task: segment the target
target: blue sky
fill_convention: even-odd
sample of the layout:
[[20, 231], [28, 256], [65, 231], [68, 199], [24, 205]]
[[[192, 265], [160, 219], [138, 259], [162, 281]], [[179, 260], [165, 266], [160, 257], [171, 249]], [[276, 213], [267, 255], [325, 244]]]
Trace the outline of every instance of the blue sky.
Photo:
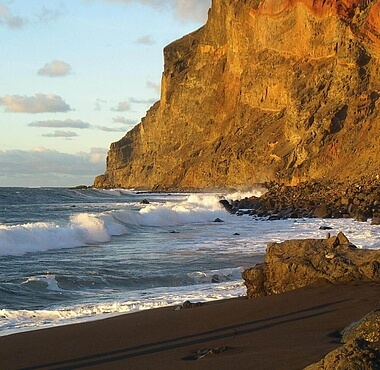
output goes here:
[[1, 40], [0, 81], [0, 186], [73, 186], [81, 184], [91, 185], [95, 176], [104, 172], [106, 154], [111, 142], [118, 140], [141, 119], [152, 104], [159, 99], [161, 74], [163, 70], [163, 47], [178, 38], [198, 28], [205, 23], [211, 0], [0, 0], [0, 36]]

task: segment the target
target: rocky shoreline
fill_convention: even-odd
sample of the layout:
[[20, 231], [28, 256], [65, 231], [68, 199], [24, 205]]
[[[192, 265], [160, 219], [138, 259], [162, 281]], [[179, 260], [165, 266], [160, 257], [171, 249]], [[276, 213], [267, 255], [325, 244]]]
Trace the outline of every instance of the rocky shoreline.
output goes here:
[[380, 308], [370, 312], [360, 320], [349, 325], [340, 332], [342, 346], [330, 352], [322, 359], [318, 362], [307, 366], [304, 370], [352, 369], [371, 370], [376, 370], [380, 369]]
[[330, 180], [315, 180], [301, 183], [295, 186], [290, 186], [274, 182], [268, 182], [261, 185], [268, 191], [259, 197], [252, 197], [233, 201], [230, 205], [224, 204], [229, 211], [238, 215], [247, 214], [263, 217], [268, 217], [269, 220], [275, 220], [291, 218], [308, 218], [312, 217], [323, 218], [353, 218], [359, 221], [367, 222], [370, 218], [373, 224], [380, 225], [380, 182], [378, 175], [354, 181], [339, 182]]
[[[269, 243], [266, 253], [265, 262], [244, 271], [242, 275], [246, 285], [248, 298], [254, 298], [282, 293], [308, 286], [320, 286], [334, 284], [380, 284], [380, 250], [370, 250], [360, 249], [351, 243], [341, 231], [337, 236], [321, 239], [288, 240], [281, 243]], [[373, 310], [357, 322], [352, 323], [336, 335], [343, 345], [326, 355], [322, 360], [307, 367], [306, 370], [351, 369], [380, 369], [380, 299], [377, 309]]]

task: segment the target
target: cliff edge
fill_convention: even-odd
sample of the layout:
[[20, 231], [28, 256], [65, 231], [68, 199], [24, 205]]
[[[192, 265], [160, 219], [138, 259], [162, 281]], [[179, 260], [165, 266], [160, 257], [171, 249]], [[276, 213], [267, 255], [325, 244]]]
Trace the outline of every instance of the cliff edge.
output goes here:
[[94, 187], [129, 187], [151, 189], [174, 189], [244, 187], [260, 182], [273, 180], [292, 184], [311, 179], [354, 179], [368, 173], [380, 173], [380, 0], [213, 0], [207, 22], [203, 27], [165, 47], [160, 101], [152, 106], [140, 123], [117, 142], [112, 143], [107, 158], [106, 173], [95, 178]]

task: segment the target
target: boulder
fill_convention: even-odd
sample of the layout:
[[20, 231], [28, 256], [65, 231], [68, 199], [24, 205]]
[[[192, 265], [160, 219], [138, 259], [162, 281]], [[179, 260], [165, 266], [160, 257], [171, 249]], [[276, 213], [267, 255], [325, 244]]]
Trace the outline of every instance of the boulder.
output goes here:
[[380, 225], [380, 215], [376, 214], [378, 215], [374, 215], [372, 218], [371, 224], [374, 225]]
[[365, 178], [362, 178], [359, 187], [356, 181], [348, 181], [340, 182], [328, 180], [314, 180], [300, 183], [294, 186], [286, 186], [273, 182], [268, 182], [261, 185], [268, 190], [260, 197], [245, 198], [243, 201], [233, 201], [233, 207], [236, 212], [240, 209], [250, 210], [250, 214], [259, 216], [263, 216], [278, 219], [285, 219], [295, 217], [340, 218], [353, 218], [359, 221], [365, 222], [369, 219], [372, 219], [372, 225], [380, 225], [380, 183], [377, 177], [369, 175]]
[[368, 250], [356, 248], [342, 232], [335, 236], [324, 239], [287, 240], [281, 243], [269, 243], [267, 249], [264, 263], [245, 270], [242, 275], [246, 285], [248, 298], [276, 294], [303, 287], [321, 280], [333, 283], [342, 283], [363, 281], [380, 283], [380, 250]]
[[344, 346], [340, 347], [326, 355], [322, 360], [305, 368], [304, 370], [353, 370], [357, 369], [364, 370], [380, 370], [380, 343], [371, 343], [363, 339], [355, 339], [346, 343]]
[[376, 370], [380, 369], [380, 309], [372, 311], [360, 320], [349, 325], [341, 332], [344, 345], [334, 350], [328, 354], [320, 361], [305, 368], [304, 370], [324, 370], [349, 369]]
[[380, 342], [380, 308], [372, 311], [365, 316], [360, 320], [351, 324], [345, 328], [342, 332], [342, 342], [346, 343], [357, 338], [361, 338], [366, 340], [369, 342]]

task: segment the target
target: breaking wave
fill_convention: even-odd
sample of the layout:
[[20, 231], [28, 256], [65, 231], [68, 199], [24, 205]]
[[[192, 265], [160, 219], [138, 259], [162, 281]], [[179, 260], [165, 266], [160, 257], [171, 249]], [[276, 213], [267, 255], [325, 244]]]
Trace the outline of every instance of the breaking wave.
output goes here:
[[200, 223], [211, 222], [219, 217], [225, 217], [227, 213], [219, 203], [219, 197], [212, 195], [189, 195], [184, 201], [163, 203], [155, 202], [144, 205], [136, 204], [126, 204], [125, 208], [99, 213], [77, 213], [70, 216], [67, 222], [38, 222], [12, 225], [0, 224], [0, 255], [20, 255], [30, 252], [41, 252], [52, 249], [56, 249], [80, 247], [108, 242], [114, 236], [127, 234], [131, 231], [131, 226], [151, 227], [177, 226], [192, 223]]

